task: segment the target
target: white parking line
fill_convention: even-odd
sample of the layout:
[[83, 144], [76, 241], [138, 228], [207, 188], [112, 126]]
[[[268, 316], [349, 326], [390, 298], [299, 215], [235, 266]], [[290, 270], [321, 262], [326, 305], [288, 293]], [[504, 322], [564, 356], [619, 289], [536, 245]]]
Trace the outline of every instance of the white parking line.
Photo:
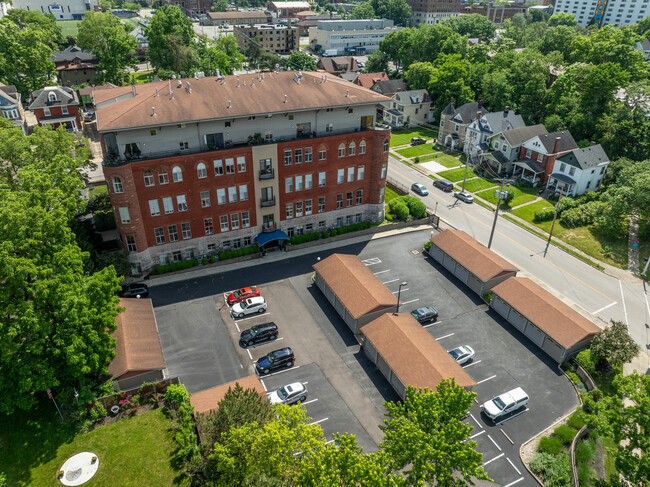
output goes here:
[[592, 314], [597, 314], [614, 305], [618, 303], [619, 302], [614, 301], [613, 302], [597, 310], [592, 312]]
[[241, 331], [237, 323], [235, 321], [235, 325], [236, 327], [238, 332], [242, 332]]
[[507, 459], [508, 461], [514, 469], [520, 476], [521, 474], [521, 472], [520, 471], [508, 457]]
[[629, 330], [628, 317], [626, 307], [624, 299], [623, 289], [622, 287], [622, 283], [619, 279], [619, 285], [621, 294], [623, 309], [624, 311], [625, 323]]
[[[405, 292], [409, 290], [409, 288], [404, 288], [403, 290], [402, 288], [401, 292]], [[398, 294], [396, 293], [400, 292], [398, 289], [397, 291], [393, 291], [392, 294]]]
[[423, 328], [426, 328], [434, 325], [438, 325], [443, 322], [441, 321], [435, 321], [426, 325], [423, 325]]
[[435, 338], [436, 341], [438, 341], [442, 339], [447, 338], [451, 336], [455, 335], [455, 333], [450, 333], [450, 334], [442, 336], [443, 337]]
[[515, 481], [510, 483], [503, 487], [510, 487], [518, 483], [523, 480], [524, 480], [524, 477], [521, 477]]
[[305, 405], [318, 401], [318, 398], [317, 398], [301, 403], [304, 405]]
[[246, 350], [248, 354], [250, 359], [253, 360], [253, 358], [251, 354], [249, 349], [246, 349]]
[[505, 419], [498, 423], [495, 423], [495, 426], [501, 425], [502, 424], [524, 413], [525, 412], [529, 411], [529, 408], [525, 408], [525, 409], [514, 415]]
[[268, 390], [263, 380], [260, 379], [260, 383], [261, 383], [266, 393], [267, 391], [268, 393]]
[[376, 258], [371, 258], [363, 260], [362, 259], [362, 263], [366, 266], [369, 266], [378, 264], [382, 262], [381, 259], [374, 257]]
[[292, 368], [268, 374], [264, 374], [263, 377], [268, 377], [278, 375], [282, 373], [288, 372], [296, 369], [301, 367], [299, 366], [293, 366]]
[[469, 415], [480, 428], [483, 429], [483, 425], [474, 417], [472, 413], [469, 413]]
[[470, 437], [470, 439], [475, 439], [473, 438], [477, 437], [486, 432], [485, 430], [481, 430], [480, 432], [475, 434]]
[[463, 366], [463, 368], [467, 368], [482, 362], [481, 360], [477, 360], [479, 361], [474, 361], [469, 364]]
[[387, 281], [381, 283], [385, 285], [386, 284], [398, 281], [400, 279], [394, 279]]
[[254, 318], [264, 316], [272, 314], [270, 313], [266, 312], [261, 314], [256, 314], [252, 316], [246, 317], [248, 318], [237, 319], [233, 317], [233, 319], [236, 323], [248, 320]]
[[382, 274], [388, 272], [390, 272], [390, 269], [386, 270], [385, 270], [374, 273], [374, 275], [377, 275]]
[[488, 461], [483, 464], [484, 467], [494, 461], [504, 456], [505, 454], [506, 453], [501, 453], [501, 454], [494, 458]]
[[310, 425], [318, 424], [325, 421], [329, 419], [330, 418], [326, 418], [310, 423]]
[[488, 437], [497, 448], [500, 451], [502, 451], [501, 447], [497, 444], [495, 440], [488, 434], [487, 437], [488, 435]]
[[492, 379], [496, 377], [496, 375], [494, 375], [492, 376], [477, 382], [477, 385]]
[[419, 301], [419, 297], [418, 299], [409, 300], [409, 301], [403, 302], [400, 304], [404, 305], [418, 301]]

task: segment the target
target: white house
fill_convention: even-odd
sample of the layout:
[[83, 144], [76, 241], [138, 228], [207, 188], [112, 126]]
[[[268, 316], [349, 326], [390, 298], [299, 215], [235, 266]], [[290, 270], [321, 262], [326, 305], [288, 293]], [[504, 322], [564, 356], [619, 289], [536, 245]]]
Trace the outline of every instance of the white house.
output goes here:
[[139, 48], [148, 48], [149, 46], [148, 38], [146, 37], [144, 33], [144, 29], [142, 26], [138, 26], [129, 34], [137, 39]]
[[643, 53], [646, 62], [650, 63], [650, 39], [648, 39], [641, 41], [636, 43], [636, 44], [635, 48]]
[[415, 124], [430, 123], [434, 121], [434, 107], [431, 99], [425, 89], [398, 92], [393, 94], [391, 102], [383, 103], [384, 107], [383, 116], [384, 121], [393, 126], [413, 125]]
[[595, 191], [600, 187], [603, 178], [610, 161], [607, 155], [600, 144], [595, 144], [588, 147], [574, 150], [557, 158], [554, 164], [552, 173], [549, 177], [547, 186], [555, 187], [557, 192], [562, 188], [564, 195], [575, 197], [591, 190]]
[[482, 152], [487, 152], [489, 149], [489, 140], [496, 135], [510, 130], [525, 127], [525, 123], [520, 115], [517, 115], [506, 106], [503, 112], [494, 112], [483, 114], [479, 111], [475, 119], [467, 126], [466, 131], [463, 150], [470, 156], [475, 156]]

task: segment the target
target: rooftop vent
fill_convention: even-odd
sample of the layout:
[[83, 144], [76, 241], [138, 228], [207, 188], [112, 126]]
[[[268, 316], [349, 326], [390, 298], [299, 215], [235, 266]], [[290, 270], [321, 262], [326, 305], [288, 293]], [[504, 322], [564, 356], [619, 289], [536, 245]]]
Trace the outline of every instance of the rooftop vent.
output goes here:
[[156, 89], [155, 96], [158, 97], [159, 96], [158, 89], [157, 87]]
[[182, 88], [182, 80], [181, 82], [180, 77], [177, 81], [177, 88]]
[[287, 103], [287, 96], [285, 93], [284, 98], [284, 103]]
[[346, 90], [346, 95], [344, 96], [348, 97], [349, 95], [349, 90]]
[[155, 116], [156, 115], [155, 108], [156, 107], [152, 107], [152, 116]]
[[186, 89], [187, 93], [191, 94], [191, 88], [190, 83], [188, 80], [186, 83]]
[[231, 100], [228, 100], [228, 107], [226, 108], [231, 108]]

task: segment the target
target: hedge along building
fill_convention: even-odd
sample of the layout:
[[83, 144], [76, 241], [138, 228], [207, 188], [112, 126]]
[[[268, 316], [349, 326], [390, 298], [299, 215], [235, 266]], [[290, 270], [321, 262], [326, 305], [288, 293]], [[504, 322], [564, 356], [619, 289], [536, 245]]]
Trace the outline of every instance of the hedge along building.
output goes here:
[[314, 282], [355, 335], [359, 333], [360, 328], [383, 314], [396, 311], [397, 305], [397, 299], [365, 265], [355, 255], [333, 254], [314, 265]]
[[490, 306], [558, 363], [562, 363], [582, 350], [588, 347], [593, 336], [600, 331], [599, 327], [556, 297], [529, 279], [521, 277], [512, 277], [492, 288], [493, 295]]
[[459, 230], [449, 229], [430, 237], [431, 247], [428, 252], [436, 261], [440, 263], [462, 282], [480, 296], [490, 291], [492, 287], [505, 280], [516, 275], [518, 269], [491, 250], [486, 247], [464, 232]]

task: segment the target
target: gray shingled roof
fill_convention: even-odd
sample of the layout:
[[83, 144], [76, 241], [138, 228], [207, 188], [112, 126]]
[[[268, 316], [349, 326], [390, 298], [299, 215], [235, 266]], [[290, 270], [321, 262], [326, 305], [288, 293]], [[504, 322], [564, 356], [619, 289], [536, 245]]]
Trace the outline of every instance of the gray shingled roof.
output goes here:
[[91, 52], [83, 50], [76, 46], [68, 46], [65, 50], [61, 51], [54, 51], [52, 52], [54, 64], [64, 63], [67, 61], [71, 61], [76, 58], [78, 58], [83, 62], [88, 62], [96, 60], [95, 55]]
[[452, 115], [455, 113], [455, 109], [452, 103], [449, 103], [442, 112], [443, 115]]
[[0, 82], [0, 106], [7, 106], [17, 104], [19, 103], [20, 97], [15, 86], [16, 85], [5, 85]]
[[536, 136], [547, 134], [547, 130], [544, 125], [540, 124], [536, 125], [517, 128], [503, 132], [502, 136], [505, 138], [512, 147], [516, 147], [531, 139]]
[[[44, 108], [54, 106], [64, 106], [78, 104], [78, 98], [75, 92], [71, 88], [59, 86], [55, 86], [51, 87], [46, 87], [45, 89], [34, 92], [34, 99], [29, 106], [30, 110], [37, 108]], [[48, 101], [48, 94], [54, 92], [56, 95], [57, 101]]]
[[431, 100], [428, 94], [426, 89], [420, 89], [418, 90], [412, 90], [400, 92], [396, 93], [396, 98], [404, 103], [411, 104], [418, 104], [422, 103], [431, 102]]
[[643, 50], [646, 51], [650, 51], [650, 39], [646, 39], [646, 40], [640, 42], [640, 44]]
[[468, 124], [476, 118], [476, 113], [480, 110], [487, 114], [487, 110], [481, 105], [477, 102], [470, 102], [472, 103], [467, 103], [455, 110], [453, 120], [464, 124]]
[[540, 140], [546, 149], [546, 152], [550, 154], [553, 153], [556, 139], [558, 137], [560, 137], [560, 142], [559, 147], [557, 152], [561, 152], [570, 150], [579, 148], [578, 147], [570, 132], [565, 130], [548, 134], [544, 134], [539, 136]]
[[392, 79], [394, 80], [383, 81], [379, 81], [374, 84], [372, 88], [374, 92], [375, 91], [384, 95], [390, 96], [398, 92], [407, 90], [407, 86], [405, 81], [401, 79]]
[[596, 144], [585, 148], [575, 150], [558, 158], [558, 160], [579, 168], [584, 170], [585, 169], [595, 167], [609, 162], [609, 158], [600, 144]]
[[508, 122], [513, 129], [524, 127], [525, 123], [520, 115], [516, 114], [511, 110], [506, 111], [486, 113], [484, 116], [486, 124], [483, 119], [479, 120], [479, 131], [496, 134], [507, 130]]

